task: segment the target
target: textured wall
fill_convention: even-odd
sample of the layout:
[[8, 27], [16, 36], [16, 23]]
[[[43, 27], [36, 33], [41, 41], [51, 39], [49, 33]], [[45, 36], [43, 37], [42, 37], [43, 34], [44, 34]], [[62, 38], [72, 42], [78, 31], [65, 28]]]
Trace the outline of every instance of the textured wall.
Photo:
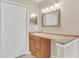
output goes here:
[[[64, 33], [75, 34], [79, 35], [79, 6], [78, 8], [79, 2], [78, 4], [79, 0], [72, 0], [74, 1], [70, 0], [58, 0], [58, 3], [62, 4], [61, 5], [61, 26], [59, 27], [41, 27], [43, 32], [54, 33], [52, 32], [60, 33]], [[42, 8], [46, 7], [52, 3], [53, 3], [56, 1], [52, 2], [49, 0], [44, 0], [44, 1], [40, 3], [40, 12]], [[52, 1], [53, 1], [54, 0], [52, 0]]]
[[27, 5], [28, 4], [32, 3], [32, 0], [8, 0], [11, 1], [16, 2]]

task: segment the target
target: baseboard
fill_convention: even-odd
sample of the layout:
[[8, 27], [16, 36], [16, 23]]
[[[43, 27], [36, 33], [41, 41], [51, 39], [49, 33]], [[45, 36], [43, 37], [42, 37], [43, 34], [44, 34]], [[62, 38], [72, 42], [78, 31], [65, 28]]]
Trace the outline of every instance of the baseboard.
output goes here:
[[28, 55], [32, 53], [29, 51], [24, 54], [16, 57], [14, 58], [19, 58], [25, 55]]
[[26, 54], [28, 55], [32, 53], [30, 52], [29, 50]]
[[25, 54], [21, 55], [14, 58], [19, 58], [27, 54]]
[[57, 58], [55, 56], [51, 56], [51, 58]]

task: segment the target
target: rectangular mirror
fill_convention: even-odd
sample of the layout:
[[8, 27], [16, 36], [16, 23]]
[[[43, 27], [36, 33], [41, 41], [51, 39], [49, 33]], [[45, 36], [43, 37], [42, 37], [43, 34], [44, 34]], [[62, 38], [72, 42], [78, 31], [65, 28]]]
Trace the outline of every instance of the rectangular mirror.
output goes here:
[[42, 25], [45, 26], [60, 26], [60, 15], [59, 10], [55, 11], [50, 13], [44, 14], [42, 16]]

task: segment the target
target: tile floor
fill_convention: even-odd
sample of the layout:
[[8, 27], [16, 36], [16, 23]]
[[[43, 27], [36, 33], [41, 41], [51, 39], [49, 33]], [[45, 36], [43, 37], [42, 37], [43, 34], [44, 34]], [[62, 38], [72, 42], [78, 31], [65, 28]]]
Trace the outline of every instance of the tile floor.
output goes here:
[[[29, 55], [25, 55], [17, 57], [18, 58], [36, 58], [34, 55], [30, 54]], [[49, 58], [53, 58], [55, 57], [51, 57]]]
[[34, 58], [36, 57], [31, 54], [27, 55], [25, 55], [17, 57], [18, 58]]

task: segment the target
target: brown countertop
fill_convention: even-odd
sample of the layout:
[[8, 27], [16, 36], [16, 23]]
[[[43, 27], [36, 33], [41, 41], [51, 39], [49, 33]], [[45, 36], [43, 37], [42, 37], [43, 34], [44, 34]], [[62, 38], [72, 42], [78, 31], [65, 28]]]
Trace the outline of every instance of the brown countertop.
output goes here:
[[43, 33], [35, 33], [37, 32], [33, 33], [35, 32], [30, 32], [30, 35], [33, 35], [45, 38], [49, 39], [54, 40], [58, 43], [65, 44], [74, 40], [78, 38], [78, 37], [73, 36], [69, 36], [63, 35], [65, 36], [61, 35], [56, 35]]

